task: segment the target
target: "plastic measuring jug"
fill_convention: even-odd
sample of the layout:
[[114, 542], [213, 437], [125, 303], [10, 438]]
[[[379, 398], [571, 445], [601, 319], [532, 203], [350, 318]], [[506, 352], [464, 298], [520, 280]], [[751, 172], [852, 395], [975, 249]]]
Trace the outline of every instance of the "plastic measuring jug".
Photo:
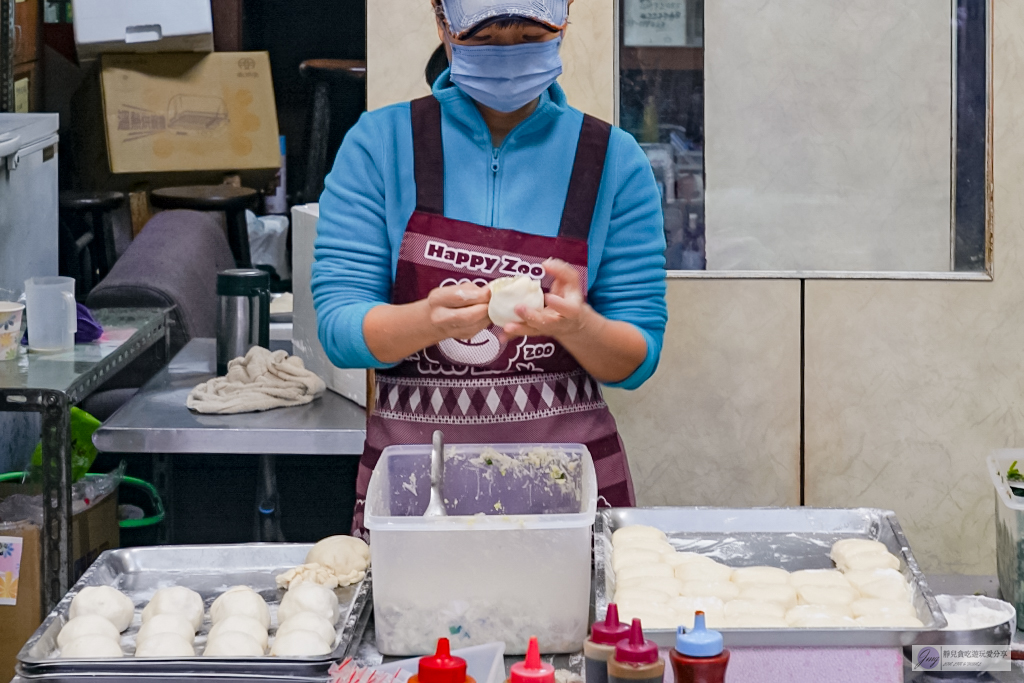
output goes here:
[[75, 279], [66, 277], [38, 277], [28, 279], [25, 283], [28, 324], [29, 347], [32, 352], [58, 352], [71, 350], [74, 346], [74, 337], [77, 327], [77, 311], [74, 293]]

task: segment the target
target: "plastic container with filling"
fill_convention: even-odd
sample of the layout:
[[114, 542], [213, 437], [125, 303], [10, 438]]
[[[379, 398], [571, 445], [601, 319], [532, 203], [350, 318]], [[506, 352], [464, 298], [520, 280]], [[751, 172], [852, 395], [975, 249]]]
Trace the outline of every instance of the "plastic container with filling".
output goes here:
[[1005, 449], [994, 451], [988, 458], [988, 468], [995, 492], [997, 572], [1001, 596], [1016, 609], [1018, 625], [1024, 623], [1024, 497], [1015, 496], [1005, 473], [1014, 461], [1018, 461], [1018, 467], [1024, 466], [1024, 449]]
[[443, 494], [449, 517], [423, 517], [430, 497], [430, 445], [388, 447], [370, 477], [364, 520], [372, 535], [371, 547], [376, 641], [379, 652], [393, 657], [432, 654], [438, 638], [449, 637], [453, 648], [503, 641], [508, 655], [525, 655], [530, 636], [537, 635], [543, 653], [577, 652], [581, 649], [588, 630], [591, 556], [591, 528], [596, 514], [597, 488], [593, 463], [587, 448], [578, 444], [477, 444], [446, 446]]

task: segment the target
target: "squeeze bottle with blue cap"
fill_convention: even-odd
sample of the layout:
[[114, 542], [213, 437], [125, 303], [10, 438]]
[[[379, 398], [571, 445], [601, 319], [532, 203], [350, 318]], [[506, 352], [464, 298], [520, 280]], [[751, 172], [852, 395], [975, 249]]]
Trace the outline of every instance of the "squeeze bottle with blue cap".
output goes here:
[[629, 626], [619, 621], [618, 607], [614, 602], [608, 605], [605, 621], [594, 623], [591, 630], [591, 635], [584, 643], [586, 683], [608, 683], [608, 676], [607, 663], [615, 654], [615, 645], [620, 641], [629, 637]]
[[724, 683], [730, 654], [724, 647], [723, 638], [719, 632], [705, 628], [705, 614], [701, 611], [696, 611], [694, 628], [687, 630], [681, 626], [678, 630], [675, 648], [669, 654], [676, 683]]

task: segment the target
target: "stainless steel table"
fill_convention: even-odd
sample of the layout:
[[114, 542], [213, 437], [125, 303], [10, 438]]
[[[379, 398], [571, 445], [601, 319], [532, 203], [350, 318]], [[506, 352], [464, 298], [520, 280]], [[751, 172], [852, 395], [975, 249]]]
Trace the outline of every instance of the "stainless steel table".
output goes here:
[[71, 491], [70, 438], [69, 429], [70, 407], [84, 399], [107, 380], [152, 346], [159, 344], [165, 359], [169, 346], [168, 309], [99, 309], [91, 312], [104, 328], [104, 337], [93, 343], [76, 345], [73, 351], [53, 354], [30, 354], [22, 351], [16, 361], [0, 362], [0, 411], [41, 413], [43, 494], [50, 504], [45, 505], [42, 535], [42, 604], [44, 617], [70, 588], [72, 580]]
[[214, 377], [216, 372], [216, 347], [214, 339], [201, 338], [190, 341], [174, 358], [169, 365], [148, 382], [135, 396], [104, 423], [94, 435], [93, 442], [103, 452], [147, 453], [158, 454], [156, 485], [165, 494], [171, 455], [177, 454], [246, 454], [259, 456], [261, 460], [260, 489], [258, 493], [257, 539], [267, 541], [281, 541], [274, 464], [277, 455], [321, 455], [356, 456], [361, 454], [365, 437], [365, 409], [330, 390], [309, 405], [236, 415], [205, 415], [192, 412], [186, 406], [186, 398], [193, 387]]

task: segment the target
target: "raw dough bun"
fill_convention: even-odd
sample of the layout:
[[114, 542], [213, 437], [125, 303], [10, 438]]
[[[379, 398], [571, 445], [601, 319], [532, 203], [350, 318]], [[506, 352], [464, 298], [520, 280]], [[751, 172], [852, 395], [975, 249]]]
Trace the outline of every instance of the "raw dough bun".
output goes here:
[[668, 542], [663, 540], [650, 538], [627, 538], [613, 544], [614, 552], [619, 552], [629, 550], [647, 550], [656, 552], [663, 555], [671, 554], [676, 551]]
[[84, 635], [71, 641], [66, 647], [61, 648], [61, 659], [83, 659], [118, 658], [124, 656], [119, 642], [101, 635]]
[[645, 601], [657, 604], [666, 604], [671, 599], [679, 594], [671, 594], [658, 590], [650, 588], [646, 588], [632, 587], [633, 588], [620, 589], [615, 592], [615, 602], [624, 601]]
[[135, 658], [164, 658], [195, 657], [195, 652], [191, 643], [177, 634], [169, 632], [156, 633], [137, 645]]
[[790, 627], [795, 628], [813, 628], [817, 629], [846, 628], [853, 628], [857, 627], [857, 623], [851, 618], [847, 616], [835, 616], [823, 614], [799, 617], [788, 622]]
[[734, 570], [709, 558], [703, 557], [699, 560], [677, 566], [674, 571], [675, 577], [684, 582], [691, 581], [730, 581]]
[[94, 586], [84, 588], [76, 595], [71, 604], [69, 611], [69, 619], [88, 614], [100, 616], [107, 619], [122, 633], [131, 623], [134, 616], [134, 604], [129, 598], [119, 591], [109, 586]]
[[860, 597], [859, 593], [851, 587], [833, 586], [803, 586], [798, 589], [798, 596], [800, 604], [819, 605], [848, 605]]
[[784, 618], [771, 616], [762, 614], [745, 614], [726, 619], [726, 628], [788, 628], [788, 624]]
[[662, 555], [662, 562], [672, 566], [674, 569], [682, 565], [700, 561], [705, 558], [699, 554], [690, 552], [673, 552]]
[[809, 585], [820, 586], [838, 586], [849, 587], [850, 583], [840, 571], [832, 569], [825, 569], [823, 570], [801, 570], [794, 572], [790, 575], [790, 584], [798, 588]]
[[627, 581], [634, 578], [651, 577], [673, 577], [673, 570], [669, 565], [661, 563], [630, 565], [625, 567], [620, 571], [615, 572], [616, 581]]
[[614, 546], [627, 539], [649, 539], [667, 541], [667, 535], [662, 531], [653, 527], [641, 525], [633, 525], [617, 529], [612, 535], [612, 541]]
[[675, 629], [681, 623], [682, 615], [677, 614], [674, 610], [667, 606], [660, 606], [643, 603], [638, 605], [628, 604], [620, 606], [620, 618], [626, 622], [631, 622], [635, 618], [640, 618], [644, 629]]
[[278, 612], [278, 624], [284, 623], [292, 616], [301, 612], [312, 612], [321, 616], [329, 621], [332, 625], [337, 623], [340, 613], [338, 597], [332, 590], [313, 583], [302, 583], [287, 592], [282, 600]]
[[779, 568], [767, 566], [754, 566], [750, 567], [737, 568], [733, 572], [732, 577], [732, 581], [739, 584], [748, 583], [773, 584], [789, 584], [790, 573], [785, 570]]
[[210, 615], [212, 623], [216, 624], [229, 616], [247, 616], [255, 619], [268, 629], [270, 625], [270, 614], [268, 606], [261, 596], [250, 588], [243, 586], [237, 586], [231, 588], [216, 599], [211, 606]]
[[179, 613], [168, 613], [154, 615], [142, 625], [136, 637], [136, 643], [140, 644], [159, 633], [173, 633], [183, 638], [190, 644], [194, 643], [195, 633], [192, 623]]
[[333, 644], [329, 645], [322, 640], [315, 632], [302, 630], [293, 630], [283, 635], [277, 636], [270, 652], [271, 656], [284, 657], [305, 657], [320, 656], [330, 654]]
[[615, 572], [619, 572], [624, 567], [637, 564], [657, 564], [662, 562], [663, 554], [648, 550], [630, 548], [629, 550], [620, 550], [616, 548], [613, 553], [612, 562], [612, 567]]
[[797, 605], [797, 598], [796, 589], [789, 585], [771, 584], [743, 584], [740, 588], [739, 598], [757, 601], [778, 603], [788, 610]]
[[923, 628], [924, 624], [916, 616], [899, 615], [895, 614], [877, 615], [865, 615], [856, 619], [856, 624], [861, 627], [870, 628]]
[[209, 632], [208, 639], [211, 641], [229, 632], [243, 633], [251, 637], [265, 650], [268, 644], [268, 636], [267, 629], [262, 626], [261, 622], [254, 618], [246, 616], [235, 615], [226, 617], [214, 625]]
[[851, 604], [850, 608], [854, 617], [858, 617], [877, 615], [895, 615], [916, 616], [916, 610], [912, 603], [905, 601], [893, 601], [867, 598], [858, 600]]
[[275, 637], [279, 637], [293, 631], [299, 630], [304, 631], [310, 631], [317, 634], [323, 641], [333, 645], [337, 634], [334, 626], [321, 616], [308, 612], [302, 612], [292, 616], [278, 627]]
[[886, 600], [901, 601], [910, 601], [910, 594], [908, 588], [905, 583], [900, 583], [893, 580], [883, 579], [865, 584], [858, 588], [862, 597]]
[[679, 625], [684, 625], [691, 629], [694, 624], [695, 615], [696, 611], [704, 611], [706, 618], [706, 623], [711, 629], [726, 622], [725, 604], [718, 597], [676, 597], [668, 605], [675, 611], [679, 620]]
[[845, 605], [797, 605], [786, 612], [785, 618], [788, 622], [792, 623], [797, 621], [822, 617], [845, 617], [852, 618], [853, 615], [851, 609]]
[[58, 647], [63, 650], [72, 641], [85, 636], [100, 636], [108, 638], [116, 643], [120, 643], [120, 633], [110, 621], [98, 615], [82, 615], [66, 623], [58, 634], [57, 639]]
[[688, 581], [683, 583], [682, 595], [688, 597], [715, 597], [720, 599], [725, 602], [735, 599], [739, 596], [740, 591], [740, 587], [733, 583], [728, 581]]
[[906, 580], [900, 572], [892, 569], [877, 569], [875, 570], [864, 570], [847, 572], [845, 576], [851, 585], [859, 590], [865, 585], [879, 581], [883, 581], [907, 588]]
[[237, 631], [223, 631], [215, 638], [210, 638], [203, 655], [207, 657], [264, 657], [265, 651], [253, 637], [245, 633]]
[[876, 540], [854, 538], [850, 539], [844, 539], [837, 542], [831, 547], [830, 558], [838, 565], [842, 564], [847, 558], [853, 555], [865, 552], [888, 552], [888, 547]]
[[889, 568], [898, 570], [900, 567], [900, 560], [895, 556], [889, 553], [865, 552], [845, 557], [842, 564], [838, 565], [844, 571], [853, 571], [879, 569]]
[[488, 315], [492, 322], [499, 327], [503, 328], [510, 323], [522, 323], [522, 319], [515, 313], [515, 308], [520, 305], [524, 305], [528, 309], [540, 312], [544, 307], [544, 295], [540, 282], [526, 275], [498, 278], [489, 284], [491, 295], [488, 307]]
[[363, 580], [366, 570], [370, 564], [370, 554], [369, 547], [363, 540], [350, 536], [338, 535], [325, 538], [314, 545], [307, 555], [305, 560], [307, 564], [319, 564], [329, 568], [334, 574], [338, 581], [338, 586], [348, 586]]
[[749, 600], [745, 599], [736, 599], [725, 604], [725, 615], [727, 619], [730, 619], [743, 616], [764, 616], [776, 618], [784, 618], [787, 613], [784, 607], [780, 603]]
[[331, 569], [318, 563], [309, 563], [300, 565], [281, 574], [276, 577], [276, 582], [278, 586], [287, 590], [293, 588], [299, 584], [305, 582], [315, 583], [330, 589], [337, 587], [339, 579]]
[[142, 621], [144, 625], [150, 619], [158, 614], [165, 614], [174, 613], [179, 614], [191, 623], [194, 632], [198, 631], [203, 621], [204, 613], [204, 603], [202, 597], [196, 592], [181, 586], [158, 589], [153, 597], [146, 606], [142, 613]]
[[682, 582], [673, 577], [660, 576], [658, 577], [636, 577], [632, 579], [616, 581], [616, 590], [621, 591], [635, 588], [650, 589], [656, 590], [667, 593], [671, 596], [677, 596], [681, 594], [682, 588]]

